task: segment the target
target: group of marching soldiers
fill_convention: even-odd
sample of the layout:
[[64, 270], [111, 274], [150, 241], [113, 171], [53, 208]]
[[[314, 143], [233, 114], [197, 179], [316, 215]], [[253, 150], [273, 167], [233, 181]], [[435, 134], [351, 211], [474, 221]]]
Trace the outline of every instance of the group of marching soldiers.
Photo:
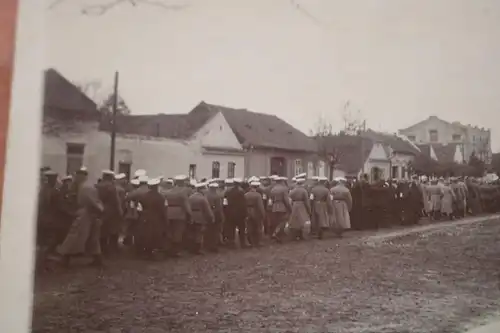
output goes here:
[[237, 179], [213, 179], [197, 182], [184, 175], [166, 179], [148, 177], [145, 170], [137, 170], [130, 182], [126, 176], [106, 169], [97, 183], [89, 182], [86, 168], [79, 169], [73, 176], [59, 177], [57, 173], [47, 168], [42, 170], [39, 203], [37, 243], [43, 254], [57, 254], [65, 266], [69, 265], [71, 258], [85, 254], [93, 257], [92, 265], [102, 265], [102, 254], [111, 256], [124, 247], [134, 249], [136, 254], [145, 258], [161, 253], [169, 257], [177, 257], [185, 251], [195, 254], [218, 251], [221, 247], [260, 247], [265, 235], [281, 244], [289, 234], [295, 240], [305, 240], [306, 227], [310, 228], [309, 235], [322, 239], [329, 229], [340, 238], [345, 230], [378, 228], [396, 224], [416, 224], [422, 216], [428, 215], [433, 219], [462, 217], [472, 210], [476, 213], [479, 199], [472, 180], [466, 184], [462, 179], [432, 180], [414, 177], [411, 181], [368, 183], [366, 176], [359, 180], [339, 177], [330, 182], [326, 177], [313, 177], [308, 180], [305, 173], [290, 179], [275, 175], [268, 177], [252, 177], [247, 180]]

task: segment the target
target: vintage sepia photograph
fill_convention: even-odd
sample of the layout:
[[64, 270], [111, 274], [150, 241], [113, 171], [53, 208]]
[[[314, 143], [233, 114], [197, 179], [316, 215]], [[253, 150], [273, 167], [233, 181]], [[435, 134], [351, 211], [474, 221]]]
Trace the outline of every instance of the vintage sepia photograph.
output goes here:
[[[238, 332], [463, 333], [500, 332], [500, 64], [500, 1], [488, 0], [45, 0], [30, 9], [27, 1], [3, 0], [1, 7], [3, 44], [15, 45], [2, 52], [1, 121], [0, 150], [6, 145], [5, 179], [1, 225], [2, 273], [19, 279], [1, 285], [7, 332], [21, 332], [15, 321], [28, 319], [31, 332], [152, 332]], [[16, 319], [13, 302], [26, 301], [25, 314]], [[12, 188], [19, 177], [31, 184], [16, 191]], [[12, 263], [3, 263], [7, 252]]]

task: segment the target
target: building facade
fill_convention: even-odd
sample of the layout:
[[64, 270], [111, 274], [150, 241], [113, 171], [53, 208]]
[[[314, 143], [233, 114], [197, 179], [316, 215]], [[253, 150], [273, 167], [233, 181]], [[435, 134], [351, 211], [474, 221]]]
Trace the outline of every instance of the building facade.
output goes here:
[[[277, 174], [289, 177], [305, 172], [311, 175], [327, 175], [326, 163], [318, 157], [315, 143], [304, 134], [276, 116], [261, 114], [242, 109], [234, 109], [201, 102], [187, 114], [119, 115], [116, 119], [116, 142], [114, 170], [130, 175], [139, 169], [147, 169], [148, 175], [169, 177], [178, 174], [185, 174], [195, 179], [247, 177]], [[96, 181], [102, 170], [110, 168], [111, 124], [110, 119], [99, 112], [96, 105], [72, 84], [56, 71], [50, 69], [46, 74], [46, 91], [42, 145], [42, 165], [50, 167], [61, 175], [73, 173], [82, 166], [87, 167], [91, 178]]]
[[458, 122], [448, 122], [435, 116], [432, 116], [427, 119], [422, 121], [407, 128], [399, 130], [399, 133], [404, 135], [417, 144], [428, 144], [445, 146], [450, 144], [454, 146], [458, 146], [462, 153], [463, 158], [463, 162], [467, 162], [472, 154], [475, 154], [479, 159], [483, 160], [487, 164], [491, 163], [491, 130], [469, 125], [464, 125]]

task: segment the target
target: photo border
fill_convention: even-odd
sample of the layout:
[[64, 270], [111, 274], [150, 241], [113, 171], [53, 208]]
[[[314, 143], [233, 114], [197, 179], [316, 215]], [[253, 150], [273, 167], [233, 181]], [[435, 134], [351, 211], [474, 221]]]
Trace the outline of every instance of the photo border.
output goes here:
[[[40, 146], [43, 66], [44, 56], [44, 14], [46, 1], [22, 0], [1, 0], [0, 8], [17, 5], [17, 21], [11, 21], [15, 26], [15, 50], [11, 84], [10, 111], [4, 108], [0, 112], [10, 115], [7, 123], [0, 124], [3, 132], [8, 127], [8, 134], [6, 138], [5, 160], [0, 233], [0, 332], [18, 333], [31, 331], [31, 326], [33, 295], [33, 256], [35, 248], [35, 226], [40, 158]], [[3, 20], [2, 25], [10, 23]]]

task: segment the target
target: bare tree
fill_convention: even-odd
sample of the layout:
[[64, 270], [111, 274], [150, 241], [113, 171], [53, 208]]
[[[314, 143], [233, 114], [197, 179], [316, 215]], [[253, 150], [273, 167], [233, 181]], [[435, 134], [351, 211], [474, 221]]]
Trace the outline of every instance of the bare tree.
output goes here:
[[320, 116], [317, 120], [312, 130], [310, 130], [310, 135], [314, 137], [320, 137], [331, 136], [335, 134], [333, 128], [332, 124], [323, 116]]
[[[93, 81], [83, 82], [75, 85], [77, 88], [96, 103], [99, 111], [103, 114], [107, 116], [112, 114], [113, 105], [114, 99], [113, 93], [106, 92], [102, 89], [102, 85], [100, 81], [96, 80]], [[120, 115], [129, 115], [131, 111], [124, 99], [118, 94], [117, 101], [117, 113]]]
[[362, 131], [366, 131], [366, 121], [362, 115], [361, 110], [354, 108], [349, 100], [344, 105], [342, 112], [342, 117], [344, 124], [344, 128], [343, 133], [347, 135], [358, 135]]

